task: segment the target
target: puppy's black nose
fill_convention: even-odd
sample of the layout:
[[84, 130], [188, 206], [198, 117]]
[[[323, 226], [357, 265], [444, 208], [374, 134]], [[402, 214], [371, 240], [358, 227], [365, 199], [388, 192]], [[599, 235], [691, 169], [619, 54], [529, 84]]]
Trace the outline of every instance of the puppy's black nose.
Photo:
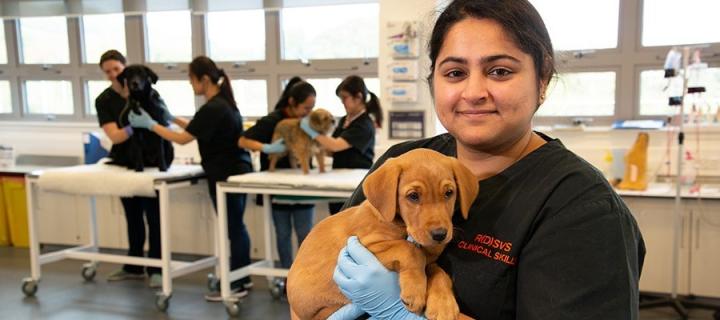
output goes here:
[[437, 229], [431, 230], [430, 232], [432, 239], [439, 242], [444, 240], [447, 236], [448, 231], [444, 228], [439, 228]]

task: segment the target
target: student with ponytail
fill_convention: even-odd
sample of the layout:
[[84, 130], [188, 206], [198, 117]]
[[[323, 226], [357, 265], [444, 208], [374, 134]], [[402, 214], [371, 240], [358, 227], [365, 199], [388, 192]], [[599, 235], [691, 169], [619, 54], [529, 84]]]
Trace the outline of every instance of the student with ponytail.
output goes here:
[[[320, 135], [309, 126], [306, 120], [302, 122], [302, 129], [333, 155], [333, 168], [352, 168], [369, 169], [374, 161], [375, 129], [381, 127], [383, 118], [382, 110], [378, 97], [368, 90], [362, 77], [356, 75], [352, 75], [345, 78], [337, 87], [336, 94], [343, 104], [347, 114], [342, 118], [331, 136]], [[339, 212], [343, 206], [342, 202], [328, 204], [331, 215]]]
[[[202, 166], [208, 179], [208, 187], [212, 203], [216, 208], [216, 182], [227, 180], [228, 176], [252, 172], [250, 154], [245, 150], [237, 147], [236, 143], [243, 133], [242, 117], [234, 99], [230, 78], [208, 57], [198, 56], [189, 64], [189, 77], [194, 93], [205, 97], [206, 103], [196, 112], [191, 121], [178, 117], [174, 117], [168, 114], [167, 117], [184, 130], [177, 132], [156, 123], [144, 111], [141, 115], [131, 114], [129, 118], [132, 125], [149, 129], [166, 139], [183, 145], [197, 139]], [[246, 194], [232, 194], [227, 196], [228, 230], [231, 251], [230, 268], [232, 270], [248, 265], [250, 261], [250, 239], [243, 218], [246, 201]], [[247, 295], [247, 290], [252, 284], [248, 276], [231, 284], [235, 297], [239, 298]], [[207, 301], [222, 301], [218, 292], [212, 292], [206, 295]]]

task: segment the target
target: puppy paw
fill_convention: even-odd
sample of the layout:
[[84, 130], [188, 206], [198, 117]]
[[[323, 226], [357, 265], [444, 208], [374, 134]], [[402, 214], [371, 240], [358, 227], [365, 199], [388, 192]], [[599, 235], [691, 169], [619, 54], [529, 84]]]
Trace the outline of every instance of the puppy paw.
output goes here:
[[425, 307], [426, 299], [427, 301], [426, 282], [424, 281], [404, 281], [400, 280], [401, 288], [400, 296], [402, 301], [405, 305], [407, 309], [415, 313], [420, 314]]
[[427, 306], [425, 312], [426, 319], [435, 320], [454, 320], [459, 318], [459, 308], [453, 295], [439, 294], [435, 294], [429, 293], [427, 301]]

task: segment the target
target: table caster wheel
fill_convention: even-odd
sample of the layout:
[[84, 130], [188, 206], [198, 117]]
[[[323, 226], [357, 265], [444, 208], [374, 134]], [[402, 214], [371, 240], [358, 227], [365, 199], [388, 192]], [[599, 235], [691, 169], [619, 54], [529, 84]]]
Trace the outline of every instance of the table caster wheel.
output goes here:
[[33, 297], [37, 291], [38, 287], [36, 281], [31, 279], [24, 279], [23, 281], [22, 288], [22, 292], [28, 297]]
[[169, 305], [169, 301], [170, 297], [163, 294], [158, 294], [156, 295], [155, 304], [156, 306], [159, 311], [164, 312], [168, 309]]
[[283, 280], [275, 280], [270, 288], [270, 293], [272, 297], [276, 300], [280, 300], [285, 294], [285, 289], [286, 291], [285, 285], [285, 281]]
[[209, 273], [207, 277], [207, 287], [208, 291], [212, 292], [216, 292], [220, 290], [219, 280], [213, 273]]
[[84, 280], [87, 281], [93, 281], [95, 276], [96, 276], [96, 269], [94, 265], [84, 265], [82, 269], [81, 274]]
[[232, 301], [226, 301], [225, 303], [225, 307], [227, 314], [231, 317], [236, 317], [239, 315], [240, 311], [240, 302]]

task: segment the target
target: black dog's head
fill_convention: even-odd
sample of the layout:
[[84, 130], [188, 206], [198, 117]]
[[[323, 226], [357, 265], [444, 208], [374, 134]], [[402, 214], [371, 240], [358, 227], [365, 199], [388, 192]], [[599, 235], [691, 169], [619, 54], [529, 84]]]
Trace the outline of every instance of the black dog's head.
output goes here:
[[131, 97], [138, 99], [142, 99], [144, 97], [148, 97], [151, 91], [151, 85], [156, 83], [158, 81], [158, 77], [153, 70], [143, 65], [136, 65], [127, 66], [117, 77], [118, 82], [123, 85], [127, 82], [128, 89]]

